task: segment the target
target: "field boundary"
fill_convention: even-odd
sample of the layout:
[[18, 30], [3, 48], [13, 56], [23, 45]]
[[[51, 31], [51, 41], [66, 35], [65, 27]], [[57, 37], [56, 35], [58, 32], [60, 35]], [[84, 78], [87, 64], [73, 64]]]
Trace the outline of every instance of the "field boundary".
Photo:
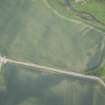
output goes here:
[[65, 74], [69, 76], [81, 78], [91, 80], [97, 81], [95, 82], [100, 83], [105, 89], [105, 83], [101, 78], [94, 76], [87, 75], [74, 72], [69, 71], [65, 69], [65, 70], [53, 68], [51, 67], [41, 65], [33, 63], [20, 61], [15, 60], [0, 56], [0, 62], [2, 65], [5, 64], [14, 64], [26, 66], [34, 68], [40, 69], [40, 71], [47, 72], [53, 72], [61, 74]]

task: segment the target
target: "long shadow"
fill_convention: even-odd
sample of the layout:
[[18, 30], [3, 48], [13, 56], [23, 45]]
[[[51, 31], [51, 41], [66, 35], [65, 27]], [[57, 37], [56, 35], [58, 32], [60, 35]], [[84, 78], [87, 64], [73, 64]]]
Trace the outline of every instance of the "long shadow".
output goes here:
[[[0, 89], [2, 90], [0, 96], [0, 105], [17, 105], [21, 104], [21, 103], [26, 101], [26, 103], [28, 99], [33, 98], [38, 100], [36, 104], [39, 105], [64, 105], [64, 96], [60, 94], [59, 95], [51, 89], [54, 87], [58, 86], [63, 80], [67, 80], [69, 82], [67, 82], [70, 86], [67, 88], [65, 88], [66, 94], [68, 94], [66, 98], [68, 97], [68, 99], [70, 98], [69, 103], [70, 105], [73, 101], [72, 98], [73, 98], [72, 94], [74, 94], [74, 92], [80, 92], [78, 96], [78, 93], [76, 97], [74, 97], [75, 102], [80, 96], [80, 103], [77, 104], [80, 105], [85, 105], [83, 104], [87, 101], [86, 105], [91, 105], [93, 97], [94, 92], [91, 91], [94, 91], [90, 89], [92, 89], [91, 86], [93, 87], [97, 85], [96, 81], [88, 80], [89, 79], [84, 79], [67, 75], [50, 74], [38, 72], [37, 71], [33, 72], [23, 68], [23, 70], [15, 66], [13, 66], [7, 65], [6, 69], [5, 70], [5, 74], [4, 74], [6, 82], [6, 90]], [[33, 105], [35, 105], [35, 103], [30, 104]], [[83, 91], [82, 93], [82, 88], [84, 88]], [[72, 83], [77, 83], [73, 85]], [[63, 87], [59, 87], [59, 89], [61, 88]], [[74, 87], [75, 86], [76, 86], [78, 87]], [[74, 88], [74, 90], [72, 89]], [[86, 89], [86, 93], [85, 91]], [[76, 88], [76, 91], [75, 90]]]
[[[34, 97], [39, 100], [39, 103], [36, 104], [41, 105], [49, 105], [50, 102], [50, 105], [63, 105], [63, 97], [57, 95], [52, 92], [50, 88], [53, 88], [51, 87], [55, 86], [61, 82], [64, 79], [56, 75], [49, 75], [41, 74], [36, 72], [36, 74], [39, 76], [35, 79], [33, 79], [35, 74], [31, 73], [33, 75], [28, 76], [25, 74], [24, 73], [21, 77], [19, 73], [19, 72], [21, 73], [15, 66], [11, 66], [7, 68], [9, 69], [5, 71], [6, 87], [7, 89], [5, 93], [6, 94], [4, 98], [2, 100], [2, 104], [0, 104], [1, 105], [17, 105], [26, 100], [29, 98]], [[45, 98], [46, 96], [46, 100]]]

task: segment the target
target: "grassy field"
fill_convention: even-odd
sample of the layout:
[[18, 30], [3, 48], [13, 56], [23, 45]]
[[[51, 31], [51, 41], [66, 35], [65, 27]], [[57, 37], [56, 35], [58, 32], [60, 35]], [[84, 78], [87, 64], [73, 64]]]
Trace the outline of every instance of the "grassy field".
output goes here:
[[104, 1], [94, 0], [87, 0], [87, 2], [85, 3], [75, 3], [74, 0], [72, 0], [72, 4], [73, 3], [75, 8], [77, 8], [77, 10], [81, 11], [85, 11], [90, 13], [94, 15], [95, 16], [97, 16], [95, 17], [104, 23], [105, 23], [105, 1], [103, 0]]
[[[103, 55], [104, 36], [104, 32], [89, 25], [81, 21], [73, 14], [73, 17], [61, 0], [8, 0], [0, 0], [0, 53], [10, 58], [22, 61], [26, 61], [35, 63], [56, 68], [64, 69], [70, 71], [82, 73], [90, 72], [94, 72], [94, 69], [100, 68], [100, 65], [102, 61]], [[60, 78], [56, 74], [53, 76], [48, 73], [39, 73], [29, 71], [33, 68], [27, 68], [9, 64], [9, 65], [4, 66], [3, 70], [5, 75], [6, 81], [7, 90], [11, 92], [8, 93], [11, 97], [7, 99], [8, 105], [13, 105], [21, 101], [26, 99], [30, 96], [35, 95], [41, 99], [43, 99], [43, 102], [47, 105], [45, 101], [45, 97], [50, 98], [48, 99], [54, 98], [53, 102], [57, 102], [55, 98], [60, 96], [64, 97], [64, 93], [67, 92], [64, 88], [59, 88], [65, 86], [69, 83], [62, 81], [62, 75]], [[72, 83], [74, 87], [80, 86], [77, 90], [79, 94], [74, 96], [78, 98], [75, 101], [75, 105], [81, 105], [78, 99], [79, 95], [83, 94], [82, 90], [84, 89], [84, 93], [87, 92], [87, 94], [91, 93], [91, 89], [89, 86], [94, 85], [92, 84], [88, 85], [90, 81], [84, 81], [82, 87], [77, 80], [75, 83]], [[70, 98], [73, 95], [72, 90], [75, 92], [69, 82], [70, 87], [67, 87], [71, 91]], [[2, 81], [3, 76], [0, 76], [1, 80], [0, 81], [3, 86], [4, 84], [3, 79]], [[32, 98], [28, 100], [32, 102], [32, 105], [35, 103]], [[60, 101], [56, 105], [63, 105]], [[59, 90], [56, 96], [55, 94], [57, 89]], [[20, 97], [20, 96], [24, 94], [24, 97]], [[22, 105], [26, 104], [24, 101]], [[62, 98], [58, 99], [62, 101]], [[52, 89], [55, 93], [53, 94]], [[66, 101], [69, 102], [69, 99]], [[71, 80], [72, 82], [75, 80]], [[88, 100], [91, 98], [87, 98]], [[11, 100], [15, 100], [14, 102]], [[73, 103], [71, 100], [71, 104]], [[36, 93], [39, 92], [40, 94]], [[43, 105], [43, 103], [40, 104]]]
[[[104, 2], [94, 1], [96, 0], [91, 1], [87, 1], [89, 2], [83, 4], [79, 3], [76, 4], [73, 0], [71, 1], [73, 2], [71, 2], [75, 8], [79, 11], [84, 11], [89, 13], [93, 15], [100, 21], [104, 23], [105, 11], [104, 13], [105, 9], [104, 10], [105, 6], [104, 8]], [[62, 0], [57, 0], [59, 1], [53, 0], [54, 1], [48, 0], [47, 0], [50, 5], [51, 7], [52, 5], [52, 11], [53, 9], [56, 10], [58, 12], [58, 16], [65, 16], [66, 17], [65, 21], [68, 17], [68, 19], [72, 18], [78, 20], [80, 19], [74, 15], [76, 14], [74, 14], [73, 11], [68, 10], [66, 7], [66, 5], [64, 5], [64, 1]], [[96, 73], [94, 74], [97, 74], [98, 71], [98, 75], [101, 70], [99, 71], [95, 70], [97, 71], [92, 71]], [[92, 25], [94, 24], [94, 20], [93, 23], [91, 20], [90, 23]], [[105, 28], [104, 26], [103, 26], [102, 27], [104, 30]], [[98, 7], [102, 7], [103, 8], [98, 8]], [[96, 24], [97, 27], [99, 24]]]
[[[0, 50], [1, 54], [3, 54], [9, 57], [19, 60], [34, 62], [39, 64], [65, 69], [69, 69], [74, 70], [78, 72], [83, 72], [83, 71], [89, 63], [87, 59], [93, 55], [89, 53], [94, 53], [95, 50], [99, 51], [98, 57], [93, 59], [95, 59], [100, 60], [100, 56], [101, 52], [100, 48], [95, 48], [99, 45], [100, 47], [101, 40], [104, 40], [103, 36], [104, 38], [103, 32], [101, 32], [95, 29], [93, 29], [89, 26], [77, 20], [71, 18], [69, 12], [71, 11], [66, 11], [66, 7], [62, 5], [58, 5], [61, 0], [59, 0], [59, 2], [48, 0], [48, 2], [52, 8], [52, 9], [47, 7], [46, 3], [42, 1], [32, 1], [14, 2], [11, 0], [10, 2], [2, 2], [0, 14], [2, 14], [2, 17], [0, 17], [1, 23], [0, 34], [1, 32], [0, 39]], [[53, 13], [54, 8], [59, 13], [57, 14]], [[4, 5], [8, 6], [4, 9], [4, 7]], [[95, 65], [98, 62], [94, 62]], [[3, 12], [5, 10], [4, 14]], [[90, 41], [90, 43], [87, 42]], [[61, 4], [63, 3], [62, 1]]]

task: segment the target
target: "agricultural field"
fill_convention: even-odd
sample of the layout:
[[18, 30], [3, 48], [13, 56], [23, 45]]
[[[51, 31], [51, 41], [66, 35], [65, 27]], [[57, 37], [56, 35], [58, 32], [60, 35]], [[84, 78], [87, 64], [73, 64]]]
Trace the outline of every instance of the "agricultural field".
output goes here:
[[[102, 78], [104, 81], [105, 73], [104, 61], [105, 59], [105, 29], [104, 25], [96, 22], [83, 19], [78, 16], [66, 6], [63, 0], [0, 0], [0, 52], [1, 56], [5, 56], [8, 58], [16, 60], [25, 62], [29, 62], [54, 68], [60, 69], [64, 71], [96, 76]], [[40, 71], [39, 69], [12, 64], [8, 63], [8, 64], [2, 66], [0, 74], [0, 105], [85, 105], [104, 105], [105, 93], [104, 95], [105, 90], [100, 84], [95, 81], [84, 79], [71, 77], [67, 75], [60, 74], [44, 70]], [[70, 1], [75, 8], [80, 11], [86, 11], [97, 17], [96, 18], [104, 24], [105, 18], [105, 10], [104, 1], [101, 2], [93, 0], [90, 4], [90, 1], [84, 4], [78, 4], [73, 1]], [[97, 6], [101, 7], [103, 8], [97, 8]]]

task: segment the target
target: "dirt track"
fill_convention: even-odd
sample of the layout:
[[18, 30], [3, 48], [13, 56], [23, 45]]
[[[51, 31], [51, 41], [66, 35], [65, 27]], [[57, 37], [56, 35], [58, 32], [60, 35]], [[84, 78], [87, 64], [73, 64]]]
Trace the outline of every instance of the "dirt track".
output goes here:
[[72, 72], [68, 70], [63, 70], [49, 67], [45, 66], [32, 63], [24, 62], [11, 59], [9, 59], [5, 57], [0, 57], [1, 59], [0, 60], [3, 59], [1, 60], [6, 62], [4, 64], [8, 63], [9, 64], [14, 64], [26, 66], [35, 68], [40, 69], [42, 69], [39, 71], [48, 72], [55, 72], [60, 74], [64, 74], [74, 77], [86, 79], [93, 80], [99, 83], [105, 88], [105, 84], [103, 80], [98, 77], [94, 76], [86, 75], [74, 72]]

